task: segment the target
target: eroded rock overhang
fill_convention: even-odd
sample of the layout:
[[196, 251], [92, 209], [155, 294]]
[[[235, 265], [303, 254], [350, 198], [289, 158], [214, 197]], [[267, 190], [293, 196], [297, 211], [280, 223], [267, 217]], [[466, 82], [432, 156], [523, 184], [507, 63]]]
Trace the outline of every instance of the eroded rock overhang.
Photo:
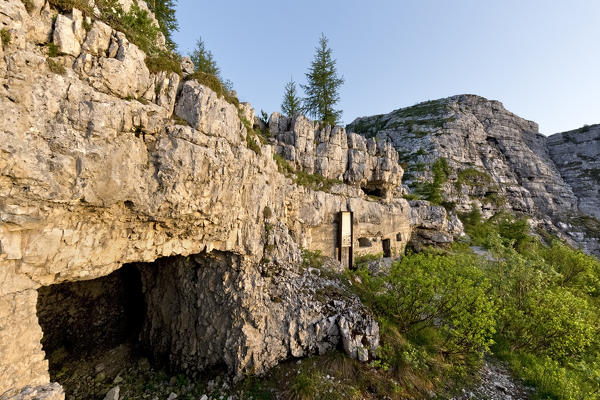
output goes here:
[[[416, 220], [408, 203], [401, 198], [370, 201], [357, 185], [338, 184], [327, 193], [299, 186], [278, 171], [271, 145], [260, 145], [260, 154], [245, 147], [246, 128], [240, 118], [240, 110], [194, 80], [181, 83], [177, 74], [151, 74], [144, 65], [144, 54], [120, 34], [96, 20], [88, 32], [79, 30], [78, 12], [64, 17], [74, 22], [63, 26], [68, 32], [59, 41], [75, 40], [80, 44], [54, 60], [65, 66], [65, 74], [52, 73], [43, 48], [56, 34], [52, 20], [56, 13], [45, 2], [28, 13], [20, 0], [3, 1], [0, 21], [14, 38], [0, 55], [0, 108], [4, 112], [0, 124], [0, 358], [0, 393], [28, 385], [42, 385], [49, 382], [48, 363], [41, 344], [43, 333], [36, 316], [39, 288], [104, 277], [128, 263], [150, 263], [166, 257], [193, 257], [193, 264], [179, 263], [182, 278], [175, 286], [188, 282], [186, 276], [199, 266], [196, 257], [226, 257], [217, 263], [216, 280], [224, 284], [226, 271], [236, 277], [228, 290], [240, 312], [233, 326], [238, 343], [221, 356], [233, 373], [263, 370], [284, 359], [324, 351], [338, 344], [354, 356], [364, 359], [376, 348], [377, 326], [354, 296], [318, 303], [314, 291], [329, 285], [326, 280], [301, 269], [301, 248], [318, 250], [333, 258], [336, 248], [337, 213], [348, 209], [356, 215], [356, 248], [360, 237], [394, 239], [399, 253], [407, 243]], [[276, 302], [280, 282], [288, 289], [307, 284], [313, 289], [290, 294], [283, 306]], [[267, 331], [257, 328], [257, 321], [277, 316], [279, 323]], [[186, 365], [175, 348], [166, 349], [176, 367]], [[178, 288], [178, 294], [198, 295], [192, 288], [187, 292]], [[252, 108], [246, 105], [241, 111], [253, 116]], [[172, 119], [174, 109], [185, 124]], [[265, 276], [277, 275], [277, 283]], [[193, 345], [181, 342], [181, 350]], [[258, 304], [252, 313], [243, 312]]]

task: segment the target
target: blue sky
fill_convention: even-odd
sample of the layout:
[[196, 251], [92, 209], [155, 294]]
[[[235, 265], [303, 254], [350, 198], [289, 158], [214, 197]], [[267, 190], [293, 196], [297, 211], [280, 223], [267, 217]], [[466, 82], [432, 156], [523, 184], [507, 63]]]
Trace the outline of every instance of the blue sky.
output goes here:
[[305, 83], [305, 73], [311, 61], [321, 31], [329, 38], [339, 72], [345, 78], [339, 106], [344, 111], [343, 120], [347, 124], [357, 117], [387, 112], [422, 101], [466, 93], [476, 94], [503, 102], [506, 108], [522, 117], [539, 122], [541, 133], [550, 134], [600, 122], [600, 0], [463, 0], [357, 1], [353, 0], [257, 1], [214, 1], [178, 0], [177, 13], [180, 29], [174, 36], [181, 53], [186, 54], [193, 48], [196, 38], [201, 36], [215, 57], [224, 77], [231, 80], [241, 101], [250, 101], [257, 110], [279, 111], [284, 85], [292, 76], [299, 83]]

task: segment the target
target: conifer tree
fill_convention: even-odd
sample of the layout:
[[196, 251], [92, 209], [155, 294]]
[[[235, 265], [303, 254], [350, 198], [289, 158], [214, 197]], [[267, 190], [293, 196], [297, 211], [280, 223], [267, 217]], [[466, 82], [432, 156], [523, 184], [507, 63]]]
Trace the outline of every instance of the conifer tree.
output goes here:
[[175, 6], [176, 0], [148, 0], [147, 3], [154, 14], [159, 24], [161, 30], [165, 37], [168, 46], [171, 50], [175, 50], [176, 45], [172, 38], [172, 33], [179, 28], [175, 12]]
[[307, 85], [301, 85], [305, 92], [306, 96], [303, 100], [303, 110], [310, 116], [316, 118], [329, 125], [334, 125], [339, 121], [343, 111], [334, 109], [335, 104], [339, 102], [340, 98], [339, 93], [339, 88], [344, 82], [343, 77], [338, 77], [336, 69], [336, 61], [332, 55], [332, 51], [328, 46], [328, 40], [322, 32], [317, 48], [315, 56], [307, 73], [306, 72]]
[[281, 105], [282, 112], [289, 117], [293, 117], [296, 113], [301, 111], [301, 100], [297, 94], [295, 81], [291, 78], [289, 82], [285, 85], [283, 101]]
[[220, 78], [220, 70], [216, 63], [214, 59], [211, 51], [206, 50], [204, 42], [200, 37], [196, 42], [196, 47], [189, 56], [194, 64], [196, 70], [207, 74], [214, 75]]

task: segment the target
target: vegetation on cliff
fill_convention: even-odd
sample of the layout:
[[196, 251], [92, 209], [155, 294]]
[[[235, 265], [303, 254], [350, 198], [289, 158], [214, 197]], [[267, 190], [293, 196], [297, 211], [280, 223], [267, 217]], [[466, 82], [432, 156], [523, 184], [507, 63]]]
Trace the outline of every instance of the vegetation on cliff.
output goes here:
[[307, 85], [301, 85], [307, 95], [303, 100], [303, 111], [309, 115], [317, 118], [325, 124], [334, 125], [341, 119], [342, 111], [334, 108], [340, 99], [339, 88], [344, 82], [343, 78], [338, 76], [336, 65], [336, 61], [333, 57], [332, 50], [328, 45], [328, 39], [323, 33], [319, 40], [314, 59], [306, 75], [307, 81]]
[[291, 78], [289, 82], [285, 85], [283, 100], [281, 106], [282, 112], [289, 117], [293, 117], [296, 113], [300, 112], [302, 107], [301, 100], [297, 94], [296, 85], [295, 81]]

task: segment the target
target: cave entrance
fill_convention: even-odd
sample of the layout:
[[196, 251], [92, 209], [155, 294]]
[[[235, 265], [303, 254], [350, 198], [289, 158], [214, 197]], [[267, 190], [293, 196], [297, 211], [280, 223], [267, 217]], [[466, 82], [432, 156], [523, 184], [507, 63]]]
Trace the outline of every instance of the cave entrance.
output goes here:
[[386, 193], [385, 192], [382, 188], [374, 187], [367, 187], [361, 186], [361, 189], [365, 195], [378, 198], [382, 198], [386, 197]]
[[203, 374], [219, 374], [233, 370], [236, 350], [227, 344], [240, 338], [240, 332], [235, 329], [234, 315], [241, 305], [235, 288], [240, 288], [246, 272], [241, 258], [233, 253], [213, 251], [194, 255], [165, 257], [149, 263], [127, 264], [107, 276], [91, 280], [64, 283], [43, 287], [38, 290], [37, 316], [43, 332], [42, 345], [48, 359], [51, 380], [62, 384], [69, 399], [103, 399], [107, 392], [118, 383], [114, 380], [119, 377], [125, 380], [121, 385], [121, 398], [140, 398], [137, 386], [130, 382], [140, 381], [153, 382], [160, 388], [170, 386], [169, 379], [162, 381], [166, 375], [196, 377]]
[[38, 320], [43, 332], [42, 345], [49, 363], [50, 380], [60, 382], [66, 390], [68, 398], [102, 398], [106, 391], [105, 380], [110, 385], [115, 376], [142, 357], [142, 351], [138, 341], [146, 313], [140, 270], [134, 265], [126, 265], [106, 276], [92, 280], [62, 283], [38, 288], [37, 312]]

